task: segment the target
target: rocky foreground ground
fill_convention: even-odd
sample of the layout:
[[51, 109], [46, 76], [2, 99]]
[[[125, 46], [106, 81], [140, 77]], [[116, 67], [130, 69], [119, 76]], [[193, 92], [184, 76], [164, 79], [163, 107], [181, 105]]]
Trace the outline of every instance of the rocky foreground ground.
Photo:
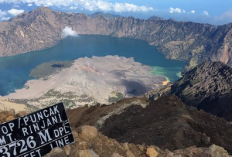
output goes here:
[[51, 153], [45, 156], [48, 157], [229, 157], [229, 154], [221, 147], [214, 145], [209, 146], [211, 147], [205, 148], [198, 148], [194, 146], [184, 149], [180, 149], [173, 151], [166, 150], [162, 150], [156, 146], [152, 145], [148, 146], [149, 145], [137, 145], [130, 143], [120, 143], [103, 135], [99, 132], [98, 132], [96, 128], [91, 126], [83, 126], [78, 128], [73, 132], [75, 137], [75, 143], [67, 146], [62, 149], [58, 148], [53, 149]]
[[[73, 133], [75, 140], [75, 142], [62, 148], [54, 148], [50, 153], [45, 156], [48, 157], [230, 157], [227, 151], [223, 148], [216, 145], [212, 145], [209, 147], [205, 147], [197, 148], [196, 146], [192, 146], [185, 149], [180, 149], [172, 151], [166, 149], [164, 150], [154, 145], [150, 145], [142, 144], [142, 145], [130, 143], [120, 143], [113, 139], [111, 139], [105, 136], [94, 127], [92, 126], [85, 125], [78, 127], [73, 127]], [[16, 115], [14, 109], [9, 111], [5, 111], [0, 113], [0, 121], [1, 123], [26, 114], [24, 111]]]

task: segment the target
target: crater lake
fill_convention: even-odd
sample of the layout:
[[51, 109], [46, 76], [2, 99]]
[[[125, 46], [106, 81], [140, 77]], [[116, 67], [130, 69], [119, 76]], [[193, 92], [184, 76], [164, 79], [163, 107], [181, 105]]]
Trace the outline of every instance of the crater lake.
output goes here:
[[147, 42], [139, 40], [134, 39], [122, 38], [118, 38], [106, 36], [96, 35], [81, 35], [78, 37], [68, 37], [62, 40], [55, 46], [44, 50], [34, 51], [13, 56], [1, 57], [0, 60], [0, 95], [4, 96], [15, 91], [15, 89], [19, 89], [23, 87], [26, 82], [31, 79], [37, 79], [29, 76], [31, 70], [40, 64], [45, 62], [56, 61], [63, 61], [74, 60], [78, 58], [85, 57], [115, 55], [127, 57], [133, 57], [135, 61], [150, 66], [154, 68], [151, 73], [167, 77], [171, 81], [175, 81], [180, 78], [180, 73], [186, 63], [176, 60], [169, 60], [164, 57], [164, 55], [158, 52], [155, 46], [150, 46]]

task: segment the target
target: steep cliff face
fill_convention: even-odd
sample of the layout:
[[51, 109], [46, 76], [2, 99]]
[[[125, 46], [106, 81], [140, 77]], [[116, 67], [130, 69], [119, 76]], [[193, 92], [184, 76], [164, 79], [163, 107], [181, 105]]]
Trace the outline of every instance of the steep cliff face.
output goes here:
[[43, 49], [57, 44], [62, 38], [62, 30], [67, 26], [71, 27], [80, 34], [95, 34], [108, 35], [116, 37], [128, 37], [147, 41], [149, 44], [157, 46], [159, 51], [163, 53], [168, 58], [173, 59], [177, 59], [185, 61], [189, 64], [186, 69], [191, 68], [200, 63], [206, 60], [221, 61], [228, 65], [232, 65], [231, 56], [232, 58], [232, 23], [227, 25], [219, 26], [189, 22], [178, 22], [171, 20], [164, 20], [160, 18], [151, 18], [147, 20], [136, 19], [132, 17], [128, 17], [104, 18], [103, 16], [99, 15], [94, 18], [88, 16], [84, 14], [77, 14], [57, 12], [45, 7], [41, 7], [28, 13], [24, 13], [9, 21], [0, 23], [0, 56], [4, 56], [13, 55], [34, 50]]
[[228, 120], [232, 120], [232, 106], [230, 102], [232, 101], [232, 68], [220, 62], [204, 62], [188, 72], [179, 80], [172, 85], [171, 89], [171, 93], [174, 94], [183, 100], [187, 104], [199, 108], [216, 115], [220, 117], [223, 117]]

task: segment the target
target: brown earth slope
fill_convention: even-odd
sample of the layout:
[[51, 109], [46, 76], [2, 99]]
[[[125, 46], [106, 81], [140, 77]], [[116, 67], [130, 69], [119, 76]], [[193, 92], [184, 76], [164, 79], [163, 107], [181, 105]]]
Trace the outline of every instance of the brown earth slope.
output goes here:
[[88, 107], [86, 104], [86, 106], [73, 109], [68, 109], [67, 112], [70, 122], [70, 124], [74, 127], [78, 127], [84, 125], [90, 125], [94, 126], [98, 128], [101, 128], [104, 123], [104, 121], [108, 118], [113, 115], [118, 114], [122, 112], [128, 107], [132, 105], [140, 105], [144, 107], [148, 105], [148, 100], [142, 97], [140, 98], [135, 97], [133, 98], [127, 98], [123, 99], [116, 103], [114, 103], [111, 105], [101, 105], [99, 104], [94, 106]]
[[183, 60], [189, 63], [187, 70], [206, 60], [221, 61], [231, 66], [232, 64], [232, 37], [231, 39], [232, 31], [232, 23], [220, 26], [213, 26], [208, 24], [204, 24], [189, 22], [179, 22], [171, 20], [166, 20], [159, 18], [151, 18], [147, 20], [137, 19], [130, 17], [126, 17], [104, 18], [103, 16], [99, 15], [93, 18], [81, 13], [79, 14], [65, 13], [53, 11], [46, 7], [42, 7], [30, 12], [21, 14], [7, 22], [0, 22], [0, 56], [7, 56], [50, 47], [58, 43], [62, 38], [62, 30], [67, 26], [71, 27], [80, 34], [95, 34], [108, 35], [116, 37], [125, 37], [143, 40], [147, 41], [150, 44], [158, 46], [158, 50], [163, 53], [164, 53], [167, 58]]
[[[126, 99], [123, 100], [118, 103], [106, 106], [83, 107], [67, 111], [72, 126], [76, 128], [82, 125], [92, 125], [98, 127], [103, 134], [111, 138], [113, 138], [121, 142], [127, 142], [139, 144], [155, 145], [163, 149], [168, 149], [172, 150], [186, 148], [194, 145], [198, 147], [207, 147], [212, 144], [216, 144], [223, 147], [232, 154], [232, 140], [230, 137], [232, 133], [232, 126], [229, 122], [210, 114], [200, 111], [193, 107], [186, 106], [181, 100], [174, 96], [170, 95], [168, 96], [164, 96], [153, 102], [145, 108], [146, 100]], [[144, 104], [143, 107], [138, 104]], [[126, 105], [128, 104], [135, 104], [133, 105]]]
[[118, 141], [139, 144], [155, 145], [163, 149], [168, 149], [172, 150], [185, 148], [194, 145], [198, 147], [207, 147], [213, 143], [223, 147], [231, 153], [232, 153], [232, 139], [230, 138], [232, 133], [232, 125], [225, 120], [204, 112], [205, 111], [198, 111], [196, 108], [187, 106], [176, 97], [171, 95], [169, 96], [164, 96], [155, 101], [150, 103], [145, 109], [140, 106], [131, 106], [122, 113], [121, 114], [112, 116], [106, 120], [103, 126], [100, 130], [103, 134]]

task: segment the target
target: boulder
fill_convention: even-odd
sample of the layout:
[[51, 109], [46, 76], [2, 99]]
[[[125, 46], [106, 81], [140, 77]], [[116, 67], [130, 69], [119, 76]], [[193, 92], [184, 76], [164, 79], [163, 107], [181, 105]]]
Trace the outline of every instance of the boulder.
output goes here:
[[216, 145], [211, 145], [213, 146], [210, 146], [208, 150], [209, 154], [213, 157], [230, 157], [227, 151], [223, 148]]
[[157, 157], [159, 153], [152, 147], [148, 147], [146, 153], [149, 157]]
[[86, 140], [89, 140], [94, 138], [98, 135], [98, 131], [95, 127], [91, 126], [83, 126], [79, 128], [78, 132], [80, 136]]
[[63, 151], [63, 149], [57, 147], [53, 149], [50, 153], [45, 156], [46, 157], [67, 157], [66, 153]]
[[79, 157], [100, 157], [92, 150], [82, 150], [78, 151], [78, 153]]

